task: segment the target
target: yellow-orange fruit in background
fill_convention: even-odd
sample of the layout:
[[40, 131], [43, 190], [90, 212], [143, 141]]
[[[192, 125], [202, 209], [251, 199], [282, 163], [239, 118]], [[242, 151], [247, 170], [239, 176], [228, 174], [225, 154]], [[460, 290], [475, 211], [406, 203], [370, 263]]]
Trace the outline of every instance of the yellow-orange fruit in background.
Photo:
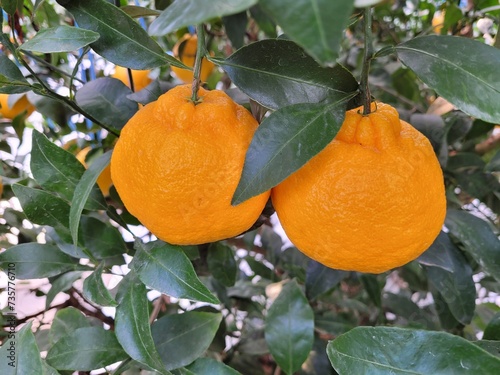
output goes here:
[[444, 25], [445, 17], [445, 12], [443, 11], [436, 11], [433, 16], [432, 23], [434, 33], [439, 34], [441, 34], [441, 31]]
[[[109, 192], [110, 188], [113, 184], [111, 177], [110, 165], [108, 165], [101, 173], [97, 179], [97, 183], [100, 189], [105, 197], [109, 196]], [[86, 158], [87, 154], [91, 151], [91, 146], [87, 147], [78, 152], [76, 156], [77, 160], [78, 160], [87, 168]]]
[[313, 259], [331, 268], [372, 273], [380, 273], [405, 264], [416, 258], [430, 246], [440, 232], [446, 212], [446, 201], [442, 171], [429, 140], [409, 124], [400, 120], [397, 111], [389, 105], [378, 103], [372, 106], [372, 113], [367, 116], [361, 115], [362, 107], [347, 111], [344, 123], [334, 140], [316, 156], [272, 190], [272, 201], [282, 225], [290, 240], [304, 253]]
[[[132, 70], [132, 75], [134, 86], [134, 90], [139, 91], [148, 86], [152, 81], [149, 75], [152, 72], [149, 70]], [[130, 88], [131, 86], [128, 73], [128, 69], [120, 66], [116, 66], [115, 71], [111, 77], [118, 79]]]
[[[174, 57], [178, 58], [182, 62], [189, 67], [194, 67], [197, 48], [197, 42], [198, 40], [196, 35], [186, 34], [176, 43], [173, 49]], [[171, 69], [174, 74], [182, 81], [189, 84], [193, 82], [193, 71], [172, 66]], [[215, 66], [213, 63], [203, 58], [200, 74], [200, 79], [203, 83], [210, 76]]]
[[0, 199], [3, 193], [3, 183], [1, 175], [0, 178]]
[[29, 116], [34, 110], [34, 106], [30, 103], [25, 95], [24, 95], [16, 101], [14, 105], [10, 109], [8, 104], [9, 94], [0, 94], [0, 116], [9, 119], [13, 119], [20, 114], [26, 110], [26, 116]]
[[182, 245], [207, 243], [235, 236], [250, 228], [259, 217], [269, 197], [269, 191], [236, 206], [231, 205], [232, 196], [238, 184], [243, 167], [246, 152], [258, 123], [245, 108], [235, 103], [221, 90], [208, 91], [201, 88], [198, 93], [201, 102], [196, 105], [191, 101], [191, 85], [182, 85], [172, 89], [138, 111], [123, 128], [112, 155], [111, 172], [115, 187], [126, 208], [157, 237], [172, 244]]

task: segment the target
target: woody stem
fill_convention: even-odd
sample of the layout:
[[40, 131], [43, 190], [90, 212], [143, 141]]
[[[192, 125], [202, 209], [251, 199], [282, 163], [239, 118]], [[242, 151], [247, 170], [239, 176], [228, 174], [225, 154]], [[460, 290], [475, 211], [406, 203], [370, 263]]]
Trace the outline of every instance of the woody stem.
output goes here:
[[372, 20], [371, 7], [366, 7], [364, 11], [364, 50], [362, 71], [361, 76], [360, 89], [362, 97], [363, 109], [363, 115], [368, 115], [371, 111], [371, 95], [369, 87], [368, 77], [369, 75], [370, 65], [373, 55], [372, 28]]
[[205, 52], [205, 32], [203, 24], [199, 24], [196, 28], [197, 34], [197, 48], [195, 62], [193, 70], [192, 95], [191, 99], [194, 104], [199, 104], [200, 100], [198, 96], [198, 92], [200, 85], [200, 75], [202, 62]]

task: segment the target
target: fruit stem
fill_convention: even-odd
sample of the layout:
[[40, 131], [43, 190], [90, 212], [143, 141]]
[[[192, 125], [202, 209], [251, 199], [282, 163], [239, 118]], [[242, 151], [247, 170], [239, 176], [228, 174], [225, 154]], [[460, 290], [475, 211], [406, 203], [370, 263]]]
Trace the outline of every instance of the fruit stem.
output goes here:
[[197, 38], [197, 46], [195, 62], [193, 70], [194, 70], [193, 76], [192, 89], [192, 95], [191, 100], [195, 105], [201, 102], [200, 98], [198, 96], [198, 92], [200, 85], [200, 75], [202, 62], [205, 52], [205, 32], [203, 23], [196, 26]]
[[366, 7], [364, 10], [364, 50], [362, 70], [361, 77], [360, 88], [362, 97], [363, 109], [363, 115], [369, 115], [371, 112], [371, 96], [368, 79], [369, 76], [370, 64], [373, 57], [372, 26], [372, 11], [371, 7]]

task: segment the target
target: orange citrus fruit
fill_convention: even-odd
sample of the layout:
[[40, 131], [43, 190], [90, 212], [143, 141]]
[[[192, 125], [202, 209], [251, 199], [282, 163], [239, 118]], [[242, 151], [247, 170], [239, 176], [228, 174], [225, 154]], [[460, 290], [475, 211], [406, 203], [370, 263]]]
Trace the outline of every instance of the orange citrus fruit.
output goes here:
[[[198, 40], [196, 35], [186, 34], [176, 43], [173, 49], [174, 56], [189, 67], [194, 67], [197, 48], [197, 42]], [[192, 83], [193, 79], [193, 71], [172, 66], [171, 69], [178, 79], [186, 83]], [[209, 77], [213, 70], [215, 65], [211, 62], [203, 58], [200, 74], [200, 79], [203, 83]]]
[[289, 238], [300, 250], [311, 258], [331, 268], [352, 271], [380, 273], [405, 264], [416, 258], [430, 246], [440, 232], [445, 217], [446, 203], [442, 171], [429, 140], [409, 124], [399, 119], [397, 111], [389, 105], [379, 103], [372, 105], [372, 113], [366, 116], [361, 114], [362, 107], [348, 111], [340, 130], [332, 142], [323, 150], [272, 190], [272, 201], [282, 225]]
[[[150, 71], [148, 70], [132, 70], [132, 75], [134, 86], [134, 91], [139, 91], [149, 85], [153, 80], [149, 77]], [[118, 79], [130, 88], [131, 86], [128, 73], [128, 69], [120, 66], [116, 66], [115, 71], [112, 75], [112, 77]]]
[[172, 89], [138, 111], [123, 128], [112, 155], [111, 172], [114, 185], [126, 208], [158, 238], [172, 244], [182, 245], [207, 243], [235, 236], [250, 228], [259, 217], [269, 197], [269, 191], [236, 206], [231, 206], [231, 198], [238, 184], [243, 167], [246, 152], [258, 123], [245, 108], [235, 103], [221, 90], [208, 91], [201, 88], [198, 93], [201, 102], [195, 105], [190, 99], [192, 85], [181, 85]]
[[[104, 196], [108, 198], [109, 194], [110, 188], [113, 184], [111, 177], [110, 165], [108, 165], [101, 173], [97, 179], [97, 183]], [[86, 158], [88, 154], [91, 150], [91, 146], [84, 148], [76, 154], [76, 158], [87, 168]]]
[[30, 103], [25, 94], [17, 100], [10, 109], [8, 101], [10, 95], [7, 94], [0, 94], [0, 115], [5, 118], [9, 119], [13, 119], [20, 114], [26, 111], [26, 116], [29, 116], [34, 110], [34, 106]]

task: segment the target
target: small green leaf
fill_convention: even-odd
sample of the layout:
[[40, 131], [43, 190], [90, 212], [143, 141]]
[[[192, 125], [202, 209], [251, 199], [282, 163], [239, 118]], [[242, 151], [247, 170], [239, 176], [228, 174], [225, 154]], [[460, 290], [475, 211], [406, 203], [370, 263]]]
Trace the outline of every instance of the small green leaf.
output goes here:
[[246, 154], [242, 175], [233, 197], [232, 204], [235, 205], [266, 191], [280, 183], [292, 173], [296, 171], [328, 145], [336, 135], [342, 124], [345, 117], [347, 97], [340, 101], [328, 104], [323, 103], [313, 104], [305, 103], [284, 107], [273, 113], [262, 122], [255, 133]]
[[399, 375], [420, 374], [424, 375], [439, 374], [468, 375], [472, 373], [483, 374], [496, 374], [500, 366], [500, 360], [463, 338], [443, 332], [437, 332], [389, 327], [358, 327], [340, 336], [328, 344], [327, 353], [334, 368], [340, 375], [349, 374], [390, 374]]
[[149, 34], [155, 36], [162, 36], [186, 26], [199, 24], [215, 18], [235, 14], [243, 11], [256, 4], [259, 0], [233, 0], [229, 1], [223, 0], [212, 0], [208, 2], [204, 0], [176, 0], [168, 7], [160, 15], [151, 25], [149, 29]]
[[234, 252], [230, 247], [219, 242], [217, 242], [210, 245], [208, 252], [207, 261], [208, 267], [213, 276], [223, 285], [227, 287], [233, 286], [236, 280], [237, 272], [237, 265], [234, 256]]
[[29, 322], [25, 325], [15, 334], [15, 337], [7, 336], [0, 350], [0, 374], [5, 375], [43, 374], [43, 367], [39, 349], [38, 348], [32, 330], [32, 322]]
[[0, 93], [9, 94], [23, 93], [31, 90], [32, 88], [28, 81], [26, 80], [21, 72], [14, 62], [11, 61], [7, 55], [2, 53], [0, 56]]
[[137, 103], [127, 98], [133, 92], [123, 83], [115, 78], [103, 77], [89, 82], [82, 86], [76, 93], [75, 98], [78, 105], [88, 113], [103, 123], [120, 130], [137, 111], [138, 109]]
[[486, 327], [484, 331], [483, 338], [483, 340], [495, 340], [500, 341], [500, 313], [497, 313], [490, 321]]
[[158, 16], [162, 13], [159, 11], [154, 9], [150, 9], [145, 7], [131, 5], [127, 5], [125, 6], [121, 6], [120, 9], [122, 10], [131, 17], [134, 18], [138, 18], [152, 16]]
[[151, 369], [153, 369], [164, 375], [172, 375], [164, 366], [154, 344], [149, 323], [149, 316], [147, 294], [146, 286], [139, 279], [133, 270], [127, 274], [127, 275], [121, 282], [118, 290], [117, 299], [119, 304], [116, 309], [115, 324], [115, 331], [117, 339], [125, 351], [130, 357]]
[[485, 167], [485, 171], [492, 172], [500, 172], [500, 150], [498, 150], [491, 160], [488, 163]]
[[401, 61], [416, 73], [422, 81], [451, 103], [467, 114], [491, 123], [500, 123], [500, 118], [500, 79], [498, 79], [498, 67], [500, 63], [500, 50], [473, 39], [463, 37], [430, 35], [412, 39], [395, 47]]
[[61, 370], [84, 371], [89, 371], [101, 368], [114, 363], [129, 358], [117, 340], [114, 332], [105, 330], [100, 327], [87, 327], [80, 328], [64, 336], [48, 351], [46, 359], [49, 364], [54, 367]]
[[318, 262], [310, 260], [307, 267], [305, 284], [306, 288], [306, 294], [309, 299], [314, 299], [323, 294], [331, 290], [350, 274], [348, 272], [329, 268], [324, 266]]
[[101, 259], [108, 258], [126, 253], [127, 249], [123, 238], [118, 229], [110, 224], [90, 216], [82, 216], [80, 224], [80, 238], [84, 245], [90, 252], [95, 259]]
[[63, 274], [59, 276], [51, 282], [51, 289], [47, 292], [46, 297], [45, 306], [46, 310], [48, 310], [52, 302], [58, 293], [66, 291], [72, 287], [73, 283], [81, 277], [82, 273], [81, 271], [71, 271]]
[[244, 44], [244, 38], [246, 34], [246, 30], [248, 21], [247, 12], [245, 11], [239, 13], [228, 16], [224, 16], [222, 19], [226, 33], [230, 41], [233, 48], [237, 49], [241, 48]]
[[232, 368], [228, 366], [223, 363], [211, 358], [200, 358], [188, 366], [186, 366], [186, 369], [195, 375], [215, 375], [213, 374], [222, 375], [240, 375], [240, 373]]
[[268, 314], [265, 321], [265, 339], [269, 347], [270, 351], [277, 363], [285, 373], [291, 375], [299, 369], [308, 356], [313, 346], [314, 334], [314, 313], [302, 291], [294, 279], [284, 285], [279, 295], [268, 310]]
[[131, 266], [137, 273], [142, 281], [148, 286], [168, 295], [178, 298], [185, 298], [195, 301], [206, 302], [215, 304], [219, 303], [218, 299], [200, 281], [195, 272], [192, 264], [184, 252], [180, 247], [158, 241], [144, 245], [137, 240], [135, 247], [137, 251]]
[[95, 304], [102, 306], [114, 306], [118, 305], [104, 284], [102, 277], [103, 267], [103, 263], [101, 263], [92, 274], [87, 277], [84, 282], [83, 287], [83, 295], [86, 299]]
[[326, 0], [295, 0], [293, 3], [280, 0], [268, 0], [260, 2], [260, 6], [272, 17], [289, 37], [300, 45], [313, 57], [324, 66], [328, 65], [333, 66], [339, 55], [340, 44], [345, 29], [351, 16], [354, 6], [354, 0], [338, 0], [334, 1]]
[[6, 269], [9, 263], [15, 263], [16, 278], [23, 280], [26, 279], [35, 279], [54, 276], [72, 270], [85, 269], [86, 267], [79, 265], [78, 260], [63, 253], [56, 247], [48, 244], [30, 243], [17, 245], [10, 248], [0, 254], [0, 269]]
[[164, 316], [155, 322], [151, 327], [153, 340], [163, 362], [168, 370], [175, 369], [189, 364], [202, 355], [208, 348], [213, 339], [222, 319], [221, 314], [191, 311], [181, 314]]
[[263, 106], [273, 109], [278, 109], [285, 106], [302, 103], [317, 103], [324, 100], [335, 101], [346, 98], [346, 94], [357, 91], [358, 83], [351, 73], [342, 66], [338, 64], [331, 68], [323, 68], [309, 56], [305, 52], [302, 48], [292, 41], [283, 39], [268, 39], [252, 43], [240, 49], [226, 59], [211, 59], [223, 68], [234, 83], [245, 93]]
[[427, 311], [421, 308], [407, 296], [403, 294], [397, 294], [386, 292], [383, 296], [382, 304], [385, 310], [391, 312], [397, 316], [405, 319], [412, 323], [415, 326], [419, 328], [430, 329], [437, 329], [438, 327], [435, 317]]
[[65, 25], [62, 25], [57, 27], [42, 29], [31, 39], [22, 44], [19, 48], [24, 51], [28, 51], [44, 53], [50, 53], [69, 52], [78, 50], [99, 39], [99, 34], [93, 31]]
[[51, 346], [58, 342], [59, 339], [75, 331], [76, 329], [84, 327], [90, 327], [91, 325], [90, 321], [84, 316], [82, 312], [73, 307], [68, 307], [57, 311], [57, 312], [52, 323], [49, 334], [49, 339]]
[[416, 260], [421, 264], [428, 266], [435, 267], [439, 267], [449, 272], [453, 272], [452, 264], [452, 260], [450, 255], [448, 251], [449, 248], [453, 248], [455, 247], [447, 234], [441, 231], [438, 236], [430, 247], [422, 254]]

